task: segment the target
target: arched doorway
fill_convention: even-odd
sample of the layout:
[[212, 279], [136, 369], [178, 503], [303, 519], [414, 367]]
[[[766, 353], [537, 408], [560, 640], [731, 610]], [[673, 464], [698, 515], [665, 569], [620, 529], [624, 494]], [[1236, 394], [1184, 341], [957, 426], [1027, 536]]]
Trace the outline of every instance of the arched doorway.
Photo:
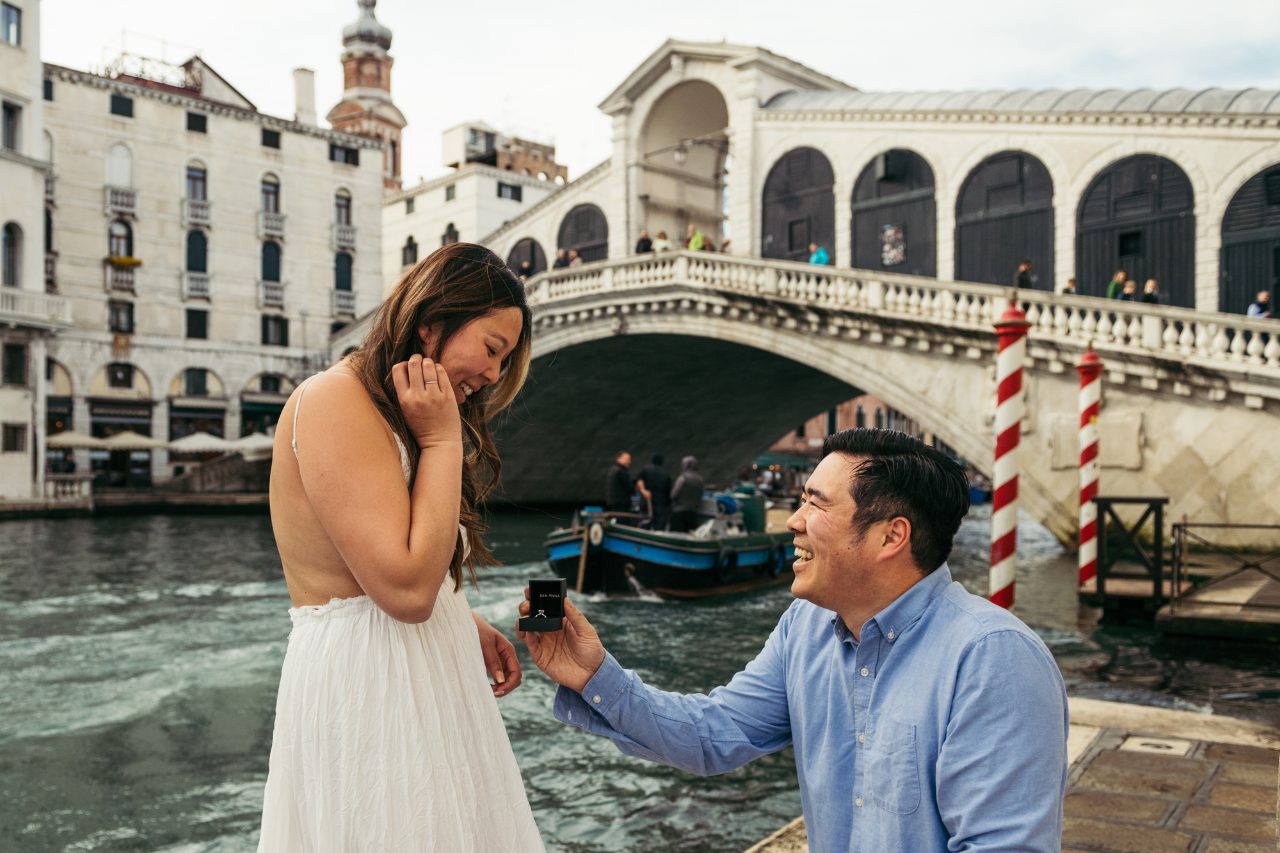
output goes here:
[[[726, 130], [729, 122], [727, 105], [718, 88], [703, 80], [690, 80], [675, 85], [656, 100], [646, 117], [640, 136], [637, 189], [641, 206], [639, 227], [648, 229], [652, 237], [664, 230], [675, 247], [682, 244], [689, 224], [693, 224], [718, 247], [728, 237], [725, 181], [729, 152]], [[627, 237], [633, 242], [638, 233]]]
[[1162, 303], [1194, 308], [1194, 233], [1193, 191], [1186, 173], [1172, 161], [1153, 155], [1137, 155], [1120, 160], [1103, 170], [1084, 193], [1078, 210], [1076, 250], [1077, 293], [1103, 296], [1115, 270], [1122, 269], [1141, 286], [1148, 277], [1158, 279]]
[[576, 250], [584, 262], [603, 260], [608, 257], [608, 224], [603, 212], [595, 204], [580, 204], [572, 209], [563, 219], [558, 234], [557, 249]]
[[528, 271], [523, 273], [530, 276], [547, 270], [547, 263], [545, 254], [539, 243], [532, 238], [523, 238], [514, 245], [507, 258], [507, 265], [518, 274], [522, 274], [522, 266], [526, 261], [528, 264]]
[[1221, 284], [1219, 296], [1219, 310], [1232, 313], [1244, 313], [1260, 291], [1269, 291], [1272, 306], [1276, 306], [1280, 291], [1280, 164], [1265, 169], [1252, 177], [1237, 191], [1229, 204], [1222, 223]]
[[933, 170], [920, 155], [906, 149], [893, 149], [877, 155], [861, 172], [855, 184], [852, 202], [852, 266], [857, 268], [936, 277], [936, 213]]
[[814, 243], [825, 248], [832, 258], [835, 254], [835, 224], [834, 173], [828, 158], [816, 149], [803, 147], [791, 150], [780, 158], [769, 171], [762, 194], [762, 234], [761, 253], [763, 257], [802, 261], [810, 258], [809, 245]]
[[955, 275], [957, 280], [1011, 285], [1020, 261], [1030, 260], [1034, 288], [1038, 290], [1054, 290], [1053, 184], [1047, 169], [1039, 159], [1023, 152], [1005, 151], [986, 158], [970, 172], [963, 184], [957, 201], [956, 226]]

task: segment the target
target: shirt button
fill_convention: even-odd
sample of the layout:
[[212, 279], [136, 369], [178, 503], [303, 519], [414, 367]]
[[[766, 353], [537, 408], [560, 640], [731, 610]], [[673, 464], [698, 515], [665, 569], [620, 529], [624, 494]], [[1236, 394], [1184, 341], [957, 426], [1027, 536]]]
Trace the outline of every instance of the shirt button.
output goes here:
[[855, 798], [854, 802], [856, 807], [861, 808], [863, 805], [863, 798], [859, 796], [859, 797]]
[[895, 631], [891, 629], [887, 634], [887, 639], [891, 641], [895, 640]]
[[870, 672], [868, 667], [864, 666], [860, 671], [860, 675], [864, 677], [868, 677]]
[[602, 700], [601, 696], [597, 694], [592, 697], [592, 701], [596, 704], [600, 704]]
[[865, 734], [860, 733], [857, 737], [857, 741], [861, 744], [865, 743]]

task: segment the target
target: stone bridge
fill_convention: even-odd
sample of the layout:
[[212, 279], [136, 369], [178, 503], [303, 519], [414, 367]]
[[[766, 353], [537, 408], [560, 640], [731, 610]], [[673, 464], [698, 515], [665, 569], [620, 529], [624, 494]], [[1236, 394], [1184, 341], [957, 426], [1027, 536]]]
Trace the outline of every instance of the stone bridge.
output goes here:
[[[661, 451], [673, 470], [683, 454], [697, 455], [708, 482], [727, 483], [762, 450], [796, 424], [863, 391], [912, 417], [988, 475], [993, 461], [995, 319], [1007, 308], [1008, 288], [750, 258], [680, 251], [591, 264], [542, 274], [529, 283], [535, 326], [535, 362], [525, 391], [499, 429], [506, 497], [516, 503], [593, 500], [602, 496], [605, 469], [616, 450], [629, 449], [638, 461]], [[1168, 495], [1173, 519], [1185, 514], [1198, 521], [1275, 522], [1280, 511], [1280, 325], [1226, 314], [1038, 292], [1019, 293], [1030, 324], [1026, 378], [1027, 417], [1021, 454], [1023, 509], [1065, 541], [1075, 536], [1077, 492], [1076, 361], [1090, 342], [1106, 363], [1101, 424], [1103, 494]]]

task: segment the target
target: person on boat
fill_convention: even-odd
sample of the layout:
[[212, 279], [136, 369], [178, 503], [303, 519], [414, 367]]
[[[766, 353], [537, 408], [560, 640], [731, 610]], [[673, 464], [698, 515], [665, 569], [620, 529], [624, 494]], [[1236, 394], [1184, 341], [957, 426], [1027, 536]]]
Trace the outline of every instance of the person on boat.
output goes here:
[[650, 529], [658, 531], [666, 530], [670, 518], [672, 505], [671, 495], [672, 483], [670, 476], [663, 467], [664, 459], [663, 454], [654, 454], [649, 465], [643, 468], [636, 486], [647, 497], [650, 520]]
[[692, 455], [682, 458], [682, 470], [671, 489], [671, 513], [669, 529], [674, 532], [689, 532], [697, 526], [698, 512], [701, 505], [704, 482], [697, 469], [697, 459]]
[[629, 468], [632, 461], [631, 454], [625, 450], [617, 453], [607, 473], [605, 507], [606, 511], [629, 513], [632, 509], [632, 497], [636, 489], [635, 482], [632, 477]]
[[528, 374], [532, 324], [522, 285], [502, 261], [481, 245], [455, 243], [434, 251], [402, 278], [376, 314], [362, 347], [336, 365], [302, 383], [281, 412], [270, 482], [270, 515], [293, 609], [278, 695], [261, 824], [259, 851], [440, 850], [544, 850], [495, 698], [512, 692], [522, 679], [513, 644], [469, 608], [462, 583], [495, 561], [482, 539], [481, 503], [497, 482], [501, 462], [487, 424], [512, 402]]
[[796, 596], [756, 658], [726, 684], [705, 695], [684, 695], [651, 688], [607, 653], [594, 627], [569, 599], [562, 631], [521, 635], [537, 666], [559, 685], [553, 712], [560, 721], [612, 739], [623, 753], [707, 776], [725, 772], [793, 744], [810, 849], [897, 851], [1059, 851], [1067, 768], [1067, 698], [1061, 673], [1043, 641], [1016, 617], [953, 581], [946, 560], [970, 499], [963, 470], [954, 461], [915, 438], [891, 430], [853, 429], [827, 437], [822, 460], [804, 486], [804, 503], [787, 522], [797, 553], [792, 591]]

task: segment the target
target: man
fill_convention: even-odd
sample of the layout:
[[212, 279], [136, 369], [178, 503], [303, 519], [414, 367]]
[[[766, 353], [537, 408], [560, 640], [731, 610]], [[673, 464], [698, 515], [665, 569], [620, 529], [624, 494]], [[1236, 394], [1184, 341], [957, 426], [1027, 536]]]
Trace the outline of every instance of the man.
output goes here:
[[607, 473], [605, 509], [611, 512], [631, 512], [631, 498], [635, 488], [629, 470], [632, 459], [629, 452], [621, 451], [616, 456]]
[[556, 257], [551, 268], [558, 269], [568, 267], [569, 261], [565, 249], [562, 248], [557, 250]]
[[829, 265], [830, 261], [829, 254], [825, 248], [816, 243], [810, 243], [809, 248], [810, 255], [807, 263], [818, 265]]
[[669, 525], [671, 532], [688, 532], [696, 526], [704, 488], [704, 481], [697, 469], [697, 458], [690, 455], [682, 459], [682, 470], [671, 490], [671, 515]]
[[663, 468], [664, 458], [662, 454], [654, 454], [651, 459], [651, 463], [643, 468], [636, 488], [648, 498], [651, 521], [650, 529], [660, 531], [666, 530], [670, 516], [672, 503], [671, 498], [672, 480]]
[[1107, 286], [1106, 295], [1107, 299], [1115, 299], [1120, 297], [1127, 279], [1127, 272], [1122, 269], [1118, 269], [1113, 275], [1112, 279]]
[[704, 247], [704, 236], [694, 224], [690, 223], [687, 229], [687, 235], [685, 247], [691, 251], [701, 251]]
[[1151, 304], [1160, 304], [1160, 298], [1158, 288], [1158, 281], [1154, 278], [1149, 278], [1145, 283], [1143, 293], [1140, 299], [1141, 302]]
[[1269, 303], [1269, 291], [1263, 291], [1257, 292], [1255, 301], [1248, 306], [1246, 313], [1248, 317], [1255, 318], [1270, 318], [1272, 315]]
[[1031, 272], [1032, 264], [1030, 260], [1025, 259], [1020, 262], [1014, 275], [1012, 285], [1016, 288], [1026, 290], [1032, 289], [1034, 284]]
[[653, 251], [653, 242], [647, 230], [642, 230], [635, 247], [635, 254], [647, 253]]
[[572, 267], [578, 266], [584, 263], [582, 258], [576, 249], [570, 249], [568, 255], [567, 266]]
[[557, 719], [612, 739], [623, 752], [703, 775], [722, 773], [793, 743], [810, 848], [823, 851], [1056, 851], [1060, 848], [1066, 771], [1067, 699], [1059, 670], [1045, 645], [1018, 618], [953, 583], [945, 561], [968, 503], [967, 483], [958, 465], [912, 437], [889, 431], [855, 429], [827, 437], [823, 459], [805, 485], [802, 505], [788, 521], [798, 556], [792, 590], [798, 600], [784, 613], [760, 654], [726, 685], [700, 696], [665, 693], [649, 686], [607, 654], [592, 626], [572, 602], [566, 602], [567, 624], [561, 632], [522, 635], [538, 667], [561, 685], [554, 702]]

